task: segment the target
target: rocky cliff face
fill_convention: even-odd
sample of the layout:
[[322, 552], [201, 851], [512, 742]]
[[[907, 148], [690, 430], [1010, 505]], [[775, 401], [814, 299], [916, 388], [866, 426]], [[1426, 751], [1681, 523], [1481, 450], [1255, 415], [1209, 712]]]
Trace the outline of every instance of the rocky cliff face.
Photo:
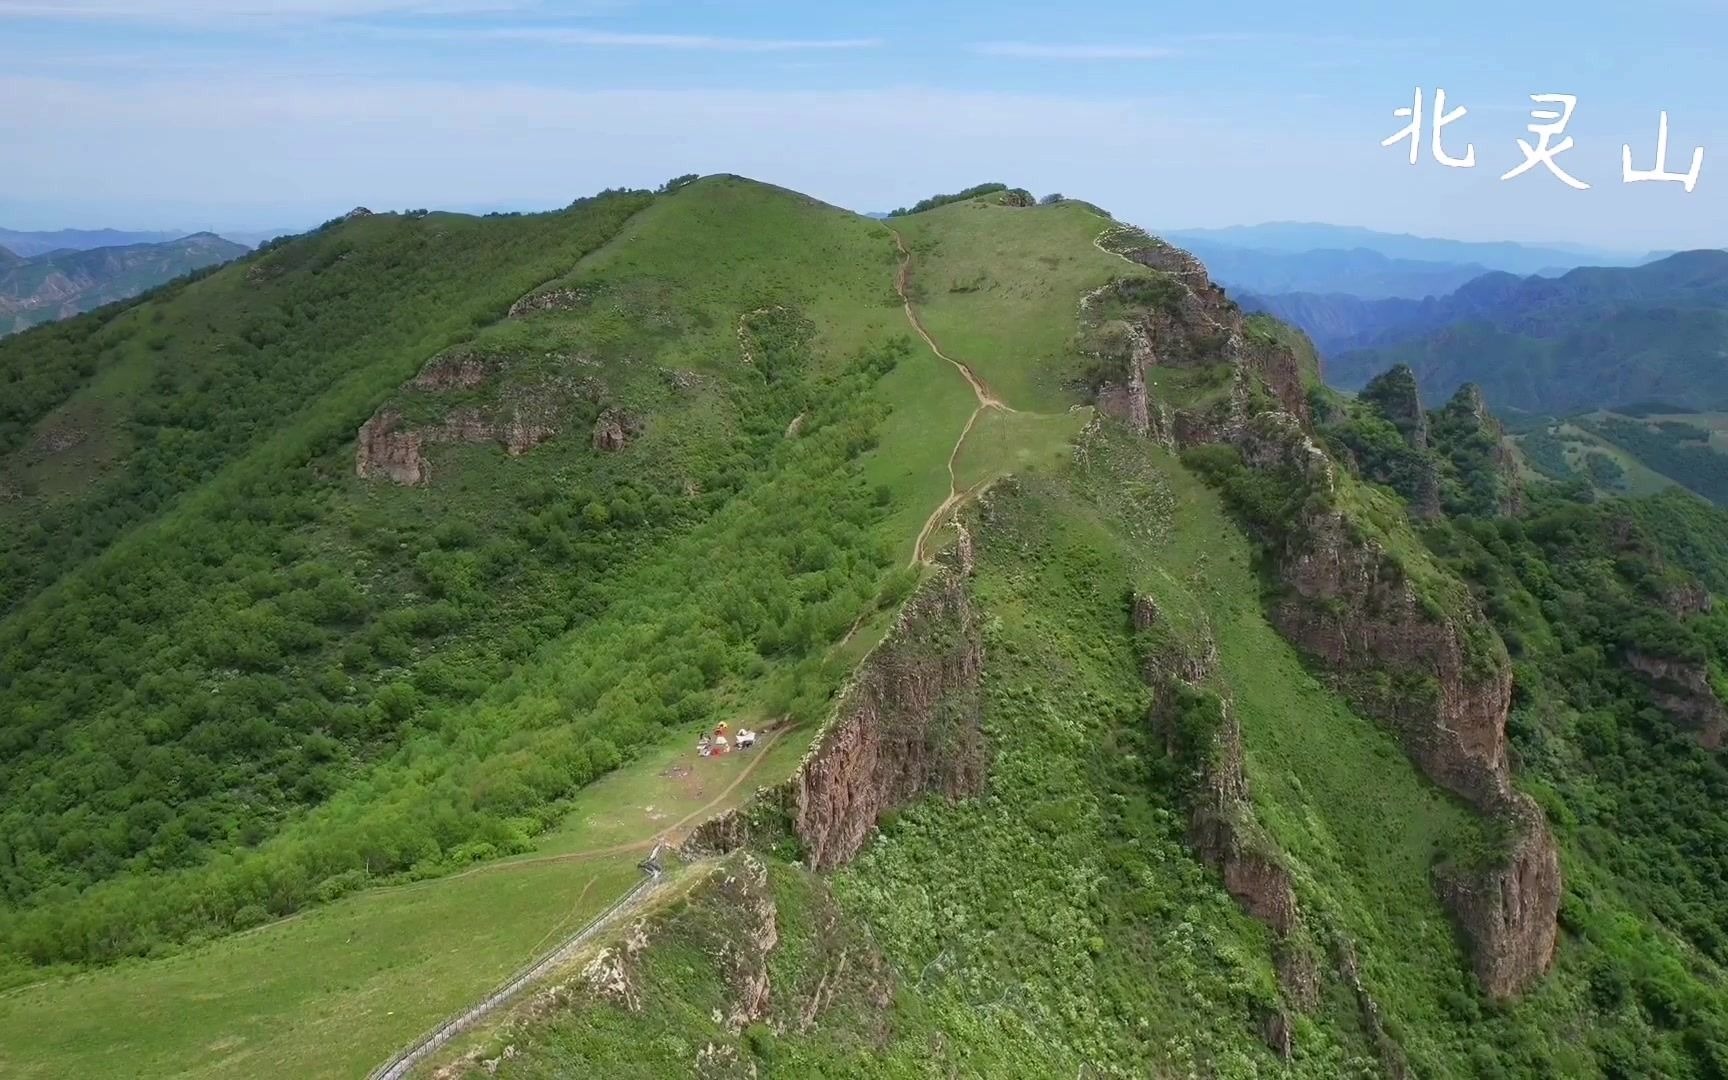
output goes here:
[[[505, 385], [491, 393], [491, 401], [450, 407], [439, 422], [409, 423], [397, 401], [381, 407], [358, 431], [355, 454], [355, 473], [362, 478], [384, 478], [409, 487], [430, 484], [433, 474], [425, 452], [434, 444], [497, 443], [511, 457], [523, 455], [556, 435], [581, 410], [596, 409], [606, 390], [594, 377], [561, 375], [529, 382]], [[400, 389], [409, 395], [445, 395], [479, 391], [500, 379], [509, 359], [459, 346], [434, 357]], [[620, 449], [642, 426], [620, 409], [602, 410], [602, 419], [610, 417], [604, 445], [599, 428], [594, 435], [596, 449]], [[575, 366], [593, 364], [577, 357]]]
[[[1446, 429], [1448, 437], [1442, 450], [1452, 458], [1454, 467], [1460, 469], [1479, 468], [1485, 464], [1490, 475], [1492, 505], [1483, 509], [1505, 516], [1518, 514], [1524, 506], [1524, 491], [1516, 457], [1507, 438], [1503, 425], [1489, 412], [1483, 390], [1474, 383], [1464, 383], [1444, 407], [1434, 414], [1436, 424]], [[1486, 463], [1466, 460], [1473, 454], [1486, 454]]]
[[1299, 359], [1289, 346], [1248, 333], [1242, 311], [1207, 277], [1204, 267], [1189, 253], [1138, 230], [1116, 226], [1098, 239], [1099, 247], [1163, 275], [1159, 280], [1122, 279], [1106, 287], [1106, 295], [1089, 297], [1082, 305], [1082, 324], [1128, 344], [1121, 386], [1099, 386], [1099, 407], [1109, 412], [1117, 402], [1137, 419], [1137, 430], [1146, 430], [1154, 411], [1146, 406], [1144, 384], [1157, 381], [1154, 369], [1205, 369], [1227, 364], [1229, 377], [1210, 390], [1174, 404], [1176, 436], [1191, 441], [1221, 441], [1251, 416], [1255, 391], [1263, 389], [1278, 406], [1307, 423], [1309, 407]]
[[789, 781], [759, 796], [757, 802], [703, 824], [683, 844], [685, 851], [707, 853], [734, 850], [771, 831], [786, 829], [797, 839], [811, 868], [825, 870], [845, 864], [862, 849], [882, 815], [929, 794], [958, 799], [983, 790], [987, 755], [978, 721], [977, 691], [984, 667], [981, 627], [959, 568], [943, 568], [907, 602], [894, 628], [868, 657], [842, 695], [836, 713]]
[[[1155, 290], [1130, 321], [1146, 338], [1137, 353], [1215, 369], [1211, 384], [1228, 388], [1199, 395], [1200, 408], [1178, 408], [1174, 434], [1179, 445], [1224, 442], [1237, 447], [1247, 468], [1275, 474], [1304, 495], [1291, 521], [1264, 522], [1281, 591], [1271, 601], [1271, 621], [1364, 711], [1393, 727], [1411, 758], [1433, 781], [1474, 805], [1506, 839], [1496, 856], [1479, 866], [1450, 870], [1440, 889], [1471, 947], [1478, 979], [1495, 997], [1516, 994], [1548, 970], [1556, 938], [1560, 885], [1557, 848], [1538, 807], [1511, 784], [1505, 729], [1512, 691], [1512, 668], [1504, 647], [1466, 588], [1434, 564], [1410, 565], [1362, 519], [1347, 479], [1310, 437], [1307, 403], [1293, 354], [1287, 366], [1245, 347], [1242, 317], [1191, 256], [1142, 234], [1119, 230], [1100, 239], [1100, 246], [1164, 274], [1178, 288]], [[1383, 408], [1416, 456], [1430, 457], [1430, 420], [1415, 393], [1414, 380], [1394, 374], [1380, 385]], [[1249, 858], [1228, 872], [1246, 906], [1275, 927], [1286, 919], [1270, 870]], [[1479, 400], [1466, 395], [1447, 408], [1485, 432], [1494, 425]], [[1219, 813], [1208, 813], [1199, 839], [1219, 856], [1231, 854], [1230, 835], [1215, 832]], [[1108, 297], [1082, 303], [1082, 326], [1101, 326], [1117, 307]], [[1231, 782], [1219, 784], [1213, 799], [1234, 800]], [[1219, 729], [1226, 744], [1217, 760], [1228, 768], [1228, 720]], [[1209, 385], [1205, 375], [1186, 379], [1185, 388]]]
[[1503, 850], [1485, 863], [1472, 867], [1443, 866], [1435, 871], [1439, 893], [1470, 944], [1475, 976], [1485, 993], [1500, 1000], [1517, 996], [1551, 968], [1557, 946], [1557, 914], [1562, 885], [1557, 848], [1539, 806], [1528, 796], [1515, 791], [1489, 808], [1492, 818], [1507, 836]]
[[1186, 795], [1189, 808], [1188, 842], [1201, 859], [1220, 873], [1224, 887], [1245, 913], [1270, 928], [1277, 942], [1276, 966], [1285, 1007], [1263, 1018], [1262, 1033], [1270, 1047], [1288, 1059], [1293, 1053], [1294, 1025], [1287, 1010], [1312, 1010], [1319, 997], [1318, 971], [1292, 878], [1276, 846], [1255, 818], [1244, 765], [1241, 731], [1231, 699], [1214, 678], [1218, 654], [1209, 634], [1197, 641], [1177, 642], [1162, 626], [1156, 603], [1142, 595], [1132, 605], [1132, 621], [1137, 633], [1149, 643], [1142, 670], [1155, 695], [1149, 719], [1165, 740], [1166, 750], [1193, 773]]
[[1695, 734], [1704, 749], [1719, 750], [1728, 740], [1728, 709], [1717, 694], [1704, 664], [1632, 651], [1625, 656], [1627, 666], [1645, 682], [1658, 706], [1678, 723]]
[[[1503, 646], [1467, 590], [1431, 569], [1425, 582], [1354, 520], [1337, 499], [1311, 498], [1297, 521], [1288, 524], [1274, 553], [1283, 592], [1271, 605], [1273, 625], [1327, 672], [1361, 709], [1394, 727], [1411, 759], [1436, 783], [1470, 802], [1510, 838], [1492, 865], [1454, 874], [1442, 891], [1470, 944], [1483, 989], [1496, 996], [1514, 995], [1548, 970], [1556, 938], [1560, 883], [1557, 848], [1540, 811], [1528, 797], [1512, 788], [1505, 731], [1512, 693], [1512, 670]], [[1243, 431], [1243, 460], [1263, 468], [1302, 462], [1310, 475], [1330, 476], [1315, 464], [1312, 445], [1291, 417], [1259, 417]]]

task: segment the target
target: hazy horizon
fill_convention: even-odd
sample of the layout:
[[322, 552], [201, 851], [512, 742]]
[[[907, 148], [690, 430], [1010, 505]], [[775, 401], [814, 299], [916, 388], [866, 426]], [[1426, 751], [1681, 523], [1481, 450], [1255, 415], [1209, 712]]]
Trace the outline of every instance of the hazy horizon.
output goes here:
[[[1389, 237], [1468, 243], [1511, 243], [1526, 247], [1560, 250], [1575, 249], [1577, 254], [1640, 256], [1659, 252], [1715, 248], [1721, 245], [1704, 243], [1687, 248], [1619, 248], [1558, 238], [1531, 238], [1507, 236], [1484, 239], [1378, 229], [1356, 223], [1283, 219], [1279, 220], [1229, 222], [1219, 225], [1195, 225], [1131, 221], [1153, 232], [1176, 234], [1292, 226], [1371, 231]], [[306, 231], [363, 205], [357, 203], [298, 224], [259, 225], [251, 223], [188, 225], [179, 223], [151, 224], [69, 222], [21, 225], [12, 220], [0, 218], [0, 231], [35, 233], [74, 232], [171, 233], [182, 235], [206, 233], [272, 237]], [[570, 199], [560, 204], [540, 206], [505, 203], [423, 208], [435, 211], [476, 215], [518, 212], [529, 213], [552, 212], [566, 207]], [[892, 207], [843, 207], [862, 215], [889, 213]], [[411, 207], [383, 205], [364, 207], [379, 213], [400, 212]], [[1073, 191], [1069, 197], [1085, 199], [1083, 192]]]
[[[1146, 226], [1201, 228], [1265, 221], [1349, 221], [1380, 231], [1475, 241], [1565, 242], [1616, 250], [1665, 250], [1728, 243], [1728, 182], [1713, 154], [1728, 143], [1728, 110], [1710, 79], [1728, 48], [1728, 9], [1698, 0], [1657, 0], [1637, 8], [1587, 1], [1556, 20], [1544, 11], [1462, 0], [1441, 16], [1355, 1], [1308, 11], [1256, 0], [1169, 11], [1109, 0], [1079, 25], [1027, 0], [958, 0], [932, 19], [927, 5], [891, 0], [865, 8], [768, 1], [744, 7], [610, 0], [0, 0], [1, 152], [0, 219], [15, 228], [54, 226], [267, 230], [324, 220], [351, 207], [554, 207], [606, 186], [650, 187], [679, 172], [734, 173], [766, 180], [842, 206], [883, 210], [989, 179], [1082, 197]], [[1542, 168], [1502, 181], [1521, 160], [1535, 94], [1576, 95], [1561, 164], [1591, 187], [1576, 191]], [[1669, 113], [1669, 170], [1684, 169], [1695, 146], [1707, 150], [1698, 185], [1622, 182], [1622, 145], [1651, 167], [1660, 112]], [[1447, 154], [1475, 147], [1475, 168], [1445, 168], [1429, 148], [1437, 89], [1468, 112], [1443, 132]], [[1420, 161], [1410, 164], [1405, 142], [1386, 148], [1419, 86], [1425, 94]]]

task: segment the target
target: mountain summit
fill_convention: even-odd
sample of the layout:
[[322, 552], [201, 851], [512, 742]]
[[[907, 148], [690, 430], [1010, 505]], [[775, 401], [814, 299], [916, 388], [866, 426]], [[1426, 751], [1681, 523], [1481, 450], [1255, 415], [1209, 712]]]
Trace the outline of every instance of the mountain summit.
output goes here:
[[151, 294], [0, 341], [0, 985], [0, 1062], [21, 1075], [563, 1076], [1715, 1076], [1728, 1066], [1722, 666], [1728, 647], [1722, 518], [1696, 500], [1609, 500], [1527, 477], [1478, 389], [1432, 406], [1416, 370], [1395, 368], [1354, 399], [1329, 391], [1304, 335], [1234, 304], [1193, 255], [1084, 203], [989, 184], [876, 220], [737, 176], [586, 196], [555, 214], [352, 214]]

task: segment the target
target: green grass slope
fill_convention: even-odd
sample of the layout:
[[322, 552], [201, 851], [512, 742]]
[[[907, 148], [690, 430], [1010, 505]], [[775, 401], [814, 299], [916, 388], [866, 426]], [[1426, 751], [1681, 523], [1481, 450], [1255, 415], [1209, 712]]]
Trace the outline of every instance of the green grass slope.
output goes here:
[[[995, 190], [877, 222], [738, 177], [708, 177], [649, 193], [612, 193], [551, 216], [356, 218], [138, 302], [0, 343], [10, 396], [0, 432], [14, 511], [41, 523], [12, 550], [0, 645], [0, 1070], [10, 1075], [356, 1075], [467, 1004], [629, 886], [640, 854], [793, 770], [851, 674], [963, 520], [985, 652], [979, 710], [990, 770], [981, 796], [914, 803], [888, 819], [851, 865], [817, 876], [786, 843], [686, 866], [650, 908], [622, 990], [596, 991], [615, 956], [587, 953], [558, 977], [564, 988], [450, 1049], [443, 1064], [503, 1076], [1379, 1076], [1545, 1076], [1721, 1075], [1723, 1056], [1715, 766], [1697, 745], [1664, 738], [1647, 696], [1604, 669], [1618, 625], [1704, 658], [1728, 648], [1720, 616], [1683, 630], [1639, 618], [1646, 564], [1584, 544], [1575, 516], [1413, 527], [1397, 494], [1355, 477], [1338, 484], [1339, 507], [1443, 610], [1477, 593], [1521, 663], [1514, 740], [1562, 845], [1568, 890], [1556, 970], [1518, 1002], [1486, 1000], [1429, 880], [1436, 864], [1486, 843], [1481, 818], [1421, 776], [1387, 728], [1363, 717], [1306, 666], [1264, 614], [1272, 571], [1231, 508], [1292, 497], [1262, 475], [1221, 496], [1172, 453], [1087, 409], [1080, 299], [1125, 276], [1121, 317], [1140, 293], [1178, 301], [1176, 282], [1094, 246], [1110, 219], [1080, 202], [1035, 207]], [[1290, 1010], [1272, 931], [1248, 917], [1190, 845], [1192, 764], [1157, 728], [1131, 597], [1151, 597], [1174, 635], [1217, 646], [1216, 682], [1240, 723], [1255, 836], [1290, 878], [1320, 992]], [[421, 436], [418, 486], [356, 475], [356, 430]], [[719, 721], [771, 730], [755, 756], [698, 759], [694, 736]], [[1231, 405], [1201, 356], [1165, 389]], [[1669, 505], [1651, 528], [1683, 537], [1709, 518]], [[1716, 549], [1694, 539], [1679, 561], [1720, 577]], [[1302, 345], [1280, 326], [1256, 320], [1248, 345]], [[1670, 770], [1684, 813], [1648, 820]], [[1610, 834], [1619, 805], [1643, 815], [1622, 841]], [[1273, 1022], [1287, 1015], [1295, 1053], [1281, 1061]], [[103, 472], [65, 466], [84, 446]]]
[[[340, 384], [337, 412], [306, 405], [262, 445], [6, 620], [8, 727], [5, 878], [10, 946], [43, 962], [147, 950], [159, 929], [175, 935], [287, 912], [355, 873], [410, 869], [521, 845], [548, 801], [582, 784], [661, 727], [708, 717], [735, 678], [788, 709], [804, 693], [802, 676], [763, 677], [838, 640], [873, 601], [901, 534], [882, 527], [900, 511], [919, 520], [939, 500], [859, 476], [866, 458], [932, 452], [913, 474], [939, 474], [959, 426], [938, 446], [877, 439], [887, 409], [868, 388], [909, 354], [908, 333], [891, 289], [895, 251], [882, 226], [762, 185], [718, 178], [664, 197], [635, 218], [608, 210], [610, 245], [566, 261], [595, 300], [578, 311], [540, 311], [458, 336], [518, 376], [524, 358], [602, 382], [604, 399], [647, 419], [643, 436], [616, 456], [596, 453], [580, 425], [518, 459], [485, 445], [432, 447], [436, 482], [418, 490], [353, 476], [352, 431], [438, 348], [432, 341]], [[258, 275], [247, 265], [188, 287], [169, 303], [213, 303]], [[201, 891], [220, 878], [234, 891], [213, 906], [139, 884], [162, 875]], [[279, 856], [295, 863], [293, 886], [241, 884]], [[363, 219], [342, 225], [383, 235], [437, 227], [437, 216], [412, 223]], [[331, 260], [324, 236], [264, 257]], [[530, 663], [543, 644], [573, 632], [602, 648], [574, 644]], [[129, 900], [67, 894], [109, 878]], [[738, 318], [765, 308], [748, 326], [754, 363], [744, 363]], [[290, 826], [310, 844], [255, 845]], [[75, 929], [67, 909], [81, 906], [104, 930]], [[497, 298], [492, 317], [547, 276]], [[146, 324], [156, 301], [117, 317]], [[438, 805], [444, 823], [408, 823]], [[156, 914], [117, 914], [137, 902]]]

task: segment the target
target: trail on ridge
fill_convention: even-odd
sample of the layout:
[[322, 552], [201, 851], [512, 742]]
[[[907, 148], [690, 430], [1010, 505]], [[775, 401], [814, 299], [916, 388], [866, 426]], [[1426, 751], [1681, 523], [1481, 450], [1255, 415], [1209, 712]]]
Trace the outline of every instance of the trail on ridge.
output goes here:
[[960, 449], [982, 412], [990, 408], [1013, 414], [1017, 411], [993, 394], [969, 366], [944, 354], [922, 323], [910, 298], [909, 283], [912, 261], [911, 253], [898, 230], [888, 228], [902, 257], [895, 279], [895, 288], [902, 301], [903, 309], [914, 330], [936, 357], [953, 365], [965, 379], [975, 395], [978, 404], [967, 420], [947, 459], [947, 469], [950, 481], [949, 494], [926, 520], [917, 537], [909, 566], [917, 566], [924, 559], [924, 549], [930, 536], [947, 516], [980, 487], [983, 482], [963, 491], [958, 488], [954, 465]]

